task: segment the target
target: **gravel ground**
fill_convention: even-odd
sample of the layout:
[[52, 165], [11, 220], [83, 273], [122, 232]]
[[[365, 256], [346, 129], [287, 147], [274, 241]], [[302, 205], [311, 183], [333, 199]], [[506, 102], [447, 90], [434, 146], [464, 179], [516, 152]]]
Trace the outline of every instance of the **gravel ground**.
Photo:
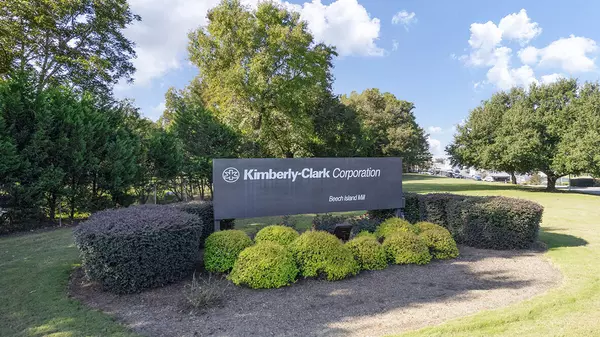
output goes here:
[[137, 332], [151, 336], [379, 336], [417, 329], [483, 310], [497, 308], [530, 298], [558, 285], [561, 281], [561, 274], [537, 251], [497, 251], [460, 247], [461, 257], [450, 261], [435, 261], [425, 266], [391, 266], [383, 271], [363, 272], [355, 277], [335, 282], [316, 280], [301, 280], [289, 287], [269, 290], [253, 290], [229, 285], [225, 302], [201, 314], [190, 312], [183, 297], [184, 282], [134, 295], [118, 296], [100, 291], [97, 286], [86, 282], [80, 271], [74, 274], [70, 287], [71, 295], [92, 307], [114, 315], [117, 319]]

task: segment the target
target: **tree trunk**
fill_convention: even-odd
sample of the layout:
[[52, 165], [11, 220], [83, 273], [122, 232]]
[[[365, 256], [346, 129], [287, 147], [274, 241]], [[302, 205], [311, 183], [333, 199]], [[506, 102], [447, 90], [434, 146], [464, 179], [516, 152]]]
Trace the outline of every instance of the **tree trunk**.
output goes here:
[[55, 218], [56, 208], [56, 198], [57, 198], [55, 193], [52, 193], [52, 194], [48, 201], [49, 205], [49, 217], [52, 222]]
[[547, 174], [547, 186], [546, 191], [552, 192], [556, 191], [556, 183], [559, 177], [553, 174]]
[[511, 183], [516, 185], [517, 184], [517, 180], [516, 176], [514, 172], [510, 172], [511, 178]]

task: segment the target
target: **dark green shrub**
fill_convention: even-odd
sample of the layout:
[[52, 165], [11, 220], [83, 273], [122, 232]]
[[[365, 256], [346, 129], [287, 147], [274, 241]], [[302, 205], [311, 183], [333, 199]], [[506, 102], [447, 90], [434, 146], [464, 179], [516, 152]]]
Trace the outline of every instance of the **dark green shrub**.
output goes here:
[[366, 231], [362, 231], [358, 233], [352, 238], [369, 237], [377, 240], [378, 239], [377, 234]]
[[345, 245], [350, 249], [361, 270], [376, 270], [385, 269], [387, 265], [386, 253], [382, 245], [378, 242], [376, 238], [368, 236], [360, 236], [348, 241]]
[[418, 229], [407, 221], [403, 219], [399, 218], [389, 218], [382, 223], [378, 226], [375, 232], [378, 238], [385, 238], [396, 232], [401, 231], [414, 233], [418, 233]]
[[418, 194], [412, 193], [405, 193], [404, 195], [405, 199], [404, 218], [411, 223], [415, 223], [419, 221], [423, 218], [423, 212], [421, 200], [423, 196]]
[[107, 290], [120, 294], [137, 292], [146, 288], [161, 286], [190, 275], [199, 256], [199, 241], [202, 230], [202, 225], [198, 217], [180, 211], [171, 207], [156, 205], [139, 206], [99, 212], [94, 214], [86, 221], [74, 229], [74, 238], [81, 255], [83, 269], [90, 279], [98, 282]]
[[298, 269], [294, 259], [290, 251], [283, 246], [275, 242], [268, 241], [264, 241], [245, 249], [241, 252], [234, 265], [231, 273], [229, 277], [234, 284], [239, 285], [243, 284], [255, 289], [264, 288], [277, 288], [288, 285], [294, 282], [298, 274]]
[[426, 223], [420, 223], [422, 231], [419, 235], [424, 241], [429, 249], [429, 251], [433, 258], [438, 259], [448, 259], [455, 258], [459, 255], [459, 251], [455, 241], [449, 231], [442, 227], [434, 224]]
[[412, 232], [408, 231], [396, 231], [394, 234], [390, 235], [384, 239], [383, 245], [389, 262], [396, 264], [425, 264], [429, 263], [432, 257], [424, 240]]
[[239, 254], [246, 248], [252, 245], [252, 241], [245, 232], [238, 230], [226, 230], [213, 233], [205, 240], [204, 261], [205, 269], [211, 272], [220, 272], [222, 273], [231, 270]]
[[381, 209], [377, 210], [368, 210], [366, 214], [369, 218], [374, 219], [381, 221], [383, 221], [389, 218], [396, 217], [396, 209]]
[[363, 232], [375, 232], [375, 231], [379, 225], [383, 220], [376, 218], [370, 218], [366, 215], [360, 215], [362, 216], [352, 218], [348, 221], [352, 226], [351, 233], [350, 237], [355, 237], [358, 233]]
[[257, 243], [265, 241], [270, 241], [278, 243], [285, 246], [289, 244], [296, 239], [299, 235], [297, 231], [290, 227], [279, 225], [272, 225], [263, 228], [256, 234], [255, 238], [255, 242]]
[[359, 269], [358, 263], [355, 261], [351, 251], [343, 245], [341, 241], [333, 235], [324, 231], [307, 231], [299, 236], [297, 239], [288, 246], [292, 253], [299, 268], [301, 274], [305, 277], [316, 277], [322, 274], [329, 280], [338, 280], [358, 273]]
[[[203, 230], [200, 242], [202, 247], [207, 237], [214, 232], [214, 218], [213, 205], [211, 201], [195, 201], [197, 200], [183, 203], [178, 203], [170, 204], [175, 208], [188, 213], [193, 214], [197, 216], [202, 220], [203, 226]], [[228, 220], [222, 220], [220, 224], [221, 230], [233, 229], [234, 224], [234, 220], [230, 219]]]
[[447, 221], [447, 204], [452, 200], [461, 200], [466, 197], [458, 195], [443, 193], [434, 193], [421, 196], [422, 211], [422, 215], [421, 220], [437, 224], [449, 229], [452, 232]]
[[456, 231], [452, 233], [456, 241], [471, 247], [495, 249], [510, 249], [529, 248], [537, 239], [544, 207], [536, 203], [527, 200], [502, 197], [472, 197], [451, 201], [448, 206], [448, 220], [450, 227]]
[[313, 220], [313, 224], [312, 229], [320, 231], [326, 231], [330, 233], [333, 233], [336, 225], [343, 223], [347, 221], [347, 217], [329, 214], [330, 213], [324, 214], [319, 214], [315, 216]]

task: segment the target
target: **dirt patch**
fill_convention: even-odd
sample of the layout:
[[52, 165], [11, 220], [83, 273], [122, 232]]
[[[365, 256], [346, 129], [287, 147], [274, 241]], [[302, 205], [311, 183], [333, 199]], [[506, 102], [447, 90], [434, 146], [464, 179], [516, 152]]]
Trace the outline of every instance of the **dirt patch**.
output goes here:
[[461, 257], [450, 261], [435, 261], [425, 266], [391, 266], [383, 271], [363, 272], [355, 277], [335, 282], [316, 280], [301, 280], [289, 287], [269, 290], [254, 290], [231, 286], [227, 298], [222, 305], [209, 309], [203, 314], [190, 313], [183, 296], [184, 282], [134, 295], [118, 296], [99, 290], [97, 286], [86, 282], [80, 271], [74, 275], [70, 286], [72, 295], [90, 306], [111, 314], [133, 330], [148, 336], [379, 336], [412, 330], [481, 311], [501, 307], [533, 297], [559, 284], [562, 276], [538, 251], [497, 251], [460, 247]]

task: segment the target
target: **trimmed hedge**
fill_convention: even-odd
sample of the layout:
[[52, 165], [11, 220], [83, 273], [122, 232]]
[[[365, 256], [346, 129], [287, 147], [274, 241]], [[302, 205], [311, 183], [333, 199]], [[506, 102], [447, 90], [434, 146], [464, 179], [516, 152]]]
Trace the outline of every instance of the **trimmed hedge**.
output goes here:
[[455, 241], [449, 231], [441, 226], [425, 222], [419, 222], [417, 225], [421, 231], [419, 235], [424, 241], [428, 247], [429, 251], [433, 258], [438, 259], [448, 259], [455, 258], [459, 255], [459, 251]]
[[359, 265], [355, 260], [350, 250], [335, 236], [325, 231], [307, 231], [302, 234], [288, 246], [292, 253], [299, 268], [301, 274], [305, 277], [315, 277], [323, 275], [330, 281], [342, 279], [348, 276], [357, 274], [359, 270]]
[[[213, 205], [211, 201], [198, 201], [194, 201], [170, 204], [175, 208], [188, 213], [198, 216], [202, 220], [203, 226], [203, 230], [200, 243], [201, 247], [203, 247], [205, 241], [208, 236], [214, 232], [214, 216]], [[222, 220], [220, 225], [222, 230], [234, 229], [234, 219], [229, 219], [227, 220]]]
[[371, 218], [366, 215], [361, 215], [363, 216], [356, 217], [349, 220], [349, 222], [352, 226], [351, 230], [350, 237], [355, 237], [361, 232], [369, 232], [373, 233], [381, 223], [383, 220], [376, 218]]
[[162, 286], [190, 275], [199, 257], [198, 245], [202, 231], [202, 224], [198, 217], [185, 213], [173, 208], [159, 205], [145, 205], [98, 212], [74, 229], [74, 240], [80, 252], [83, 268], [89, 279], [100, 283], [104, 289], [118, 294], [135, 293], [147, 288]]
[[401, 218], [393, 217], [395, 218], [390, 218], [386, 220], [377, 227], [375, 233], [378, 238], [385, 238], [395, 233], [400, 231], [405, 232], [417, 233], [418, 229], [407, 221]]
[[406, 220], [412, 223], [415, 223], [419, 221], [424, 218], [422, 205], [420, 201], [421, 196], [417, 194], [413, 193], [405, 193], [404, 195], [405, 199], [405, 203], [404, 216]]
[[450, 227], [455, 230], [454, 236], [457, 242], [470, 246], [478, 248], [503, 249], [519, 249], [528, 248], [537, 240], [543, 209], [541, 205], [527, 200], [502, 197], [472, 197], [463, 199], [457, 199], [450, 202], [448, 206], [448, 220]]
[[369, 237], [378, 240], [377, 234], [366, 231], [361, 231], [352, 238]]
[[271, 225], [261, 229], [255, 236], [255, 242], [257, 243], [267, 241], [275, 242], [284, 246], [288, 245], [296, 239], [299, 235], [297, 231], [293, 228], [281, 225]]
[[246, 248], [252, 245], [252, 241], [245, 232], [238, 230], [226, 230], [213, 233], [205, 240], [204, 261], [205, 269], [211, 272], [218, 272], [222, 273], [227, 272], [232, 269], [236, 260], [241, 252]]
[[234, 265], [229, 277], [234, 284], [239, 285], [243, 284], [255, 289], [266, 288], [279, 288], [290, 284], [294, 282], [298, 274], [298, 270], [293, 257], [290, 251], [280, 244], [270, 241], [265, 241], [256, 244], [245, 249], [240, 253]]
[[406, 231], [398, 231], [384, 239], [383, 245], [389, 262], [396, 264], [426, 264], [430, 262], [432, 257], [428, 247], [424, 240], [412, 232]]
[[450, 232], [454, 234], [455, 230], [449, 223], [447, 213], [447, 206], [450, 201], [458, 200], [462, 200], [466, 197], [447, 193], [434, 193], [421, 196], [422, 220], [425, 221], [440, 225], [450, 230]]
[[357, 237], [349, 241], [345, 244], [351, 251], [361, 270], [378, 270], [385, 269], [387, 265], [386, 253], [382, 245], [374, 237], [366, 236], [360, 236], [362, 237]]

